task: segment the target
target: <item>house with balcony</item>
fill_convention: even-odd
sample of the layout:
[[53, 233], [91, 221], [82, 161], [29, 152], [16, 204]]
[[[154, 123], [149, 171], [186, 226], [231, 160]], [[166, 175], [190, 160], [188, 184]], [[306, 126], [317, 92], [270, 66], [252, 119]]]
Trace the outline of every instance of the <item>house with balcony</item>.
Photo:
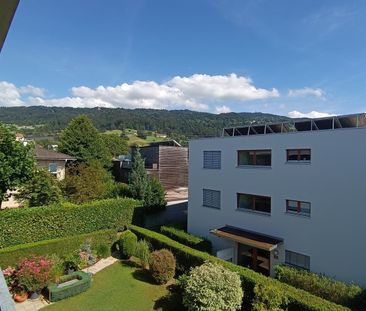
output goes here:
[[307, 119], [275, 124], [256, 124], [225, 128], [221, 137], [192, 140], [189, 145], [189, 182], [188, 231], [194, 234], [207, 237], [213, 242], [214, 250], [217, 256], [268, 275], [274, 275], [274, 265], [285, 264], [330, 276], [343, 281], [354, 282], [366, 287], [366, 279], [360, 269], [366, 261], [366, 252], [363, 248], [366, 231], [366, 193], [364, 186], [366, 171], [365, 161], [366, 157], [366, 114], [339, 116], [316, 119]]

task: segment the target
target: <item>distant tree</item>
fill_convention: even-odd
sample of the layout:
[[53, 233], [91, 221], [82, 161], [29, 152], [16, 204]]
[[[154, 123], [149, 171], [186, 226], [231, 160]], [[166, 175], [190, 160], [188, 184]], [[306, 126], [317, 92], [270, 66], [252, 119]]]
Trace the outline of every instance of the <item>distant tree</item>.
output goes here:
[[133, 150], [132, 159], [132, 166], [129, 183], [132, 196], [137, 199], [141, 200], [145, 200], [147, 193], [149, 184], [148, 179], [147, 173], [145, 167], [145, 161], [142, 157], [140, 153], [138, 148]]
[[102, 140], [111, 157], [116, 157], [120, 155], [127, 154], [128, 152], [128, 145], [127, 140], [122, 138], [117, 134], [107, 134], [103, 133], [105, 134], [101, 134]]
[[142, 139], [146, 139], [147, 137], [146, 132], [144, 131], [139, 130], [137, 133], [137, 137], [138, 137]]
[[45, 205], [47, 205], [60, 202], [62, 198], [62, 195], [59, 183], [56, 178], [47, 171], [43, 169], [36, 169], [32, 178], [26, 182], [20, 187], [19, 192], [15, 196], [16, 200], [30, 207]]
[[14, 129], [5, 125], [0, 122], [0, 208], [4, 200], [8, 198], [7, 191], [15, 190], [32, 177], [34, 168], [34, 158], [32, 154], [30, 145], [25, 146], [23, 143], [15, 140], [15, 134]]
[[110, 190], [113, 186], [113, 180], [111, 174], [105, 170], [100, 162], [97, 161], [89, 163], [81, 163], [68, 167], [66, 177], [63, 183], [63, 189], [65, 197], [73, 203], [82, 203], [98, 199], [102, 199], [108, 197]]
[[60, 133], [60, 142], [59, 151], [76, 157], [80, 162], [89, 163], [96, 160], [101, 162], [106, 167], [111, 167], [111, 157], [98, 131], [94, 126], [90, 118], [84, 115], [82, 115], [73, 119], [64, 130]]

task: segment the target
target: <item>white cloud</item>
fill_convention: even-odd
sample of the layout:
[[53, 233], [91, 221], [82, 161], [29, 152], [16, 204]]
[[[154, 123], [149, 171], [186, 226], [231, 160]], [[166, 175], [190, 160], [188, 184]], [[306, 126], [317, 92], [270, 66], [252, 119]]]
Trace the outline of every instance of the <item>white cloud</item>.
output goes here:
[[228, 107], [224, 105], [222, 106], [216, 106], [215, 108], [215, 112], [219, 114], [223, 113], [227, 113], [231, 112], [231, 109]]
[[306, 113], [302, 113], [300, 112], [295, 110], [288, 113], [288, 116], [291, 118], [319, 118], [333, 116], [333, 114], [331, 114], [323, 112], [313, 111]]
[[177, 76], [163, 83], [158, 83], [154, 81], [136, 81], [115, 86], [99, 86], [95, 88], [90, 88], [86, 86], [72, 87], [70, 96], [61, 98], [45, 98], [45, 90], [31, 85], [17, 88], [13, 83], [1, 82], [0, 87], [0, 106], [30, 105], [81, 107], [104, 107], [115, 108], [119, 107], [126, 108], [176, 109], [187, 109], [205, 111], [227, 112], [231, 109], [226, 106], [218, 104], [227, 101], [243, 102], [253, 100], [258, 100], [281, 96], [276, 89], [265, 89], [256, 87], [250, 78], [234, 74], [226, 75], [215, 75], [195, 74], [188, 77]]
[[28, 86], [23, 86], [19, 88], [19, 92], [22, 94], [26, 94], [34, 96], [43, 97], [44, 97], [45, 93], [45, 89], [32, 86], [33, 85], [26, 85]]
[[18, 89], [14, 84], [4, 81], [0, 81], [0, 106], [21, 106], [25, 104], [22, 99], [20, 93]]
[[306, 87], [299, 89], [290, 89], [288, 92], [288, 96], [291, 97], [303, 97], [312, 96], [316, 97], [320, 99], [325, 99], [325, 91], [319, 88], [315, 88]]

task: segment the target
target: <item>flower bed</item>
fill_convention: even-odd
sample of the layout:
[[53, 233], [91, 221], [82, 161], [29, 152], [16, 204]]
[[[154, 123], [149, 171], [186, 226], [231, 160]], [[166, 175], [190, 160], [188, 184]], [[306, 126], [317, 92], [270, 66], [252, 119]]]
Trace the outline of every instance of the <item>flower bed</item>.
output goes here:
[[[78, 271], [66, 276], [61, 277], [59, 283], [48, 286], [49, 299], [51, 302], [55, 302], [64, 299], [78, 294], [85, 291], [90, 288], [91, 284], [91, 275], [82, 271]], [[77, 282], [69, 282], [75, 280]]]

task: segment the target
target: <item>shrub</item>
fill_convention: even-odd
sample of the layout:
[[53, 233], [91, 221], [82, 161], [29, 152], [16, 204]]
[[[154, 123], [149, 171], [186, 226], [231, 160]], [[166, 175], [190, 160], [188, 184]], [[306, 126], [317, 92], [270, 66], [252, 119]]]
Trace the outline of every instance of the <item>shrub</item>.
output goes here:
[[97, 255], [100, 258], [106, 258], [110, 256], [111, 254], [111, 247], [106, 244], [99, 244], [96, 249]]
[[116, 230], [108, 229], [74, 236], [48, 240], [8, 247], [0, 250], [0, 266], [4, 267], [13, 266], [21, 259], [31, 254], [41, 256], [45, 256], [49, 254], [55, 254], [60, 257], [64, 257], [73, 253], [79, 248], [81, 243], [86, 239], [90, 239], [95, 245], [103, 243], [111, 245], [118, 239]]
[[329, 277], [290, 267], [281, 265], [275, 267], [276, 274], [276, 278], [282, 282], [307, 291], [315, 295], [344, 306], [351, 306], [353, 302], [362, 292], [362, 288], [356, 285], [337, 281]]
[[163, 226], [160, 229], [161, 233], [183, 244], [198, 250], [204, 251], [210, 253], [211, 253], [212, 249], [212, 245], [210, 241], [206, 239], [199, 237], [195, 236], [184, 231], [173, 227]]
[[183, 303], [189, 311], [199, 311], [203, 310], [208, 311], [234, 311], [240, 309], [243, 297], [243, 292], [239, 275], [236, 273], [228, 270], [221, 265], [205, 262], [203, 265], [193, 268], [189, 274], [189, 276], [183, 283]]
[[132, 199], [110, 199], [97, 201], [80, 205], [72, 205], [68, 204], [59, 206], [37, 207], [26, 209], [10, 209], [2, 211], [0, 221], [0, 248], [15, 245], [36, 242], [36, 241], [52, 239], [81, 234], [106, 229], [120, 228], [131, 223], [135, 207], [139, 206], [139, 202]]
[[287, 310], [283, 309], [288, 305], [288, 300], [284, 292], [281, 292], [276, 286], [270, 285], [265, 285], [257, 284], [254, 288], [254, 292], [253, 311], [278, 311]]
[[173, 255], [168, 249], [162, 249], [157, 251], [152, 252], [150, 256], [149, 263], [151, 274], [155, 281], [159, 284], [165, 284], [174, 277], [176, 264], [175, 259]]
[[44, 257], [33, 257], [25, 258], [21, 260], [18, 264], [18, 270], [16, 274], [16, 277], [20, 285], [29, 291], [36, 291], [40, 290], [45, 287], [51, 280], [52, 261]]
[[229, 262], [220, 259], [216, 257], [181, 244], [163, 235], [153, 231], [133, 225], [129, 228], [141, 238], [144, 238], [152, 245], [153, 249], [166, 248], [173, 252], [177, 262], [177, 271], [183, 273], [188, 272], [191, 267], [197, 266], [202, 264], [207, 260], [213, 263], [218, 263], [232, 271], [238, 272], [242, 281], [242, 286], [246, 295], [246, 299], [244, 299], [244, 307], [251, 308], [251, 304], [254, 296], [254, 287], [258, 284], [275, 286], [282, 292], [287, 294], [289, 301], [288, 308], [290, 311], [294, 310], [319, 311], [343, 311], [351, 309], [333, 303], [311, 294], [305, 291], [280, 282], [277, 280], [269, 278], [245, 267], [239, 266]]
[[120, 238], [118, 243], [119, 245], [120, 254], [122, 258], [127, 259], [134, 255], [135, 253], [137, 241], [137, 237], [134, 233], [129, 230], [125, 230], [120, 236]]
[[50, 272], [50, 280], [57, 282], [58, 282], [62, 275], [63, 276], [65, 272], [65, 270], [64, 261], [58, 256], [55, 254], [53, 254], [47, 257], [50, 259], [52, 263], [52, 268]]
[[137, 242], [134, 256], [138, 258], [140, 261], [143, 268], [147, 268], [148, 266], [150, 255], [150, 248], [148, 242], [145, 242], [147, 241], [143, 239]]
[[160, 211], [165, 209], [167, 203], [165, 199], [165, 191], [162, 185], [159, 180], [155, 177], [148, 177], [148, 182], [146, 194], [144, 198], [144, 202], [145, 210], [149, 212], [155, 212]]

